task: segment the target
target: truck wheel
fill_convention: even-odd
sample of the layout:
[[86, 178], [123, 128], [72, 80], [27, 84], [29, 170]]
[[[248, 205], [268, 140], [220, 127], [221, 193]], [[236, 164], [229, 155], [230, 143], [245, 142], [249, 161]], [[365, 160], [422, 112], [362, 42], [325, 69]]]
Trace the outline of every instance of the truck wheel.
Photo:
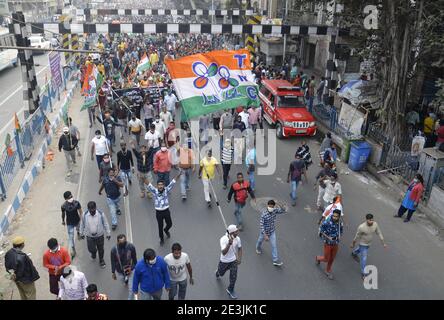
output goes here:
[[276, 128], [276, 135], [278, 139], [282, 139], [283, 137], [283, 128], [281, 123], [277, 123]]

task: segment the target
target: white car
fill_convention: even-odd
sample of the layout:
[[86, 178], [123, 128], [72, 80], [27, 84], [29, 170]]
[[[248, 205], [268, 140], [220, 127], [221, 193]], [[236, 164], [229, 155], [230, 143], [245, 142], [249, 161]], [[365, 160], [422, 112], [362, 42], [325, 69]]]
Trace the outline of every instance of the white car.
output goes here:
[[[30, 46], [34, 48], [38, 48], [49, 49], [51, 48], [51, 42], [47, 40], [42, 36], [32, 36], [30, 37], [29, 38], [30, 42]], [[40, 53], [44, 53], [46, 51], [35, 51], [32, 53], [36, 54]]]
[[0, 71], [7, 68], [11, 66], [16, 67], [18, 62], [18, 50], [14, 49], [4, 49], [0, 51]]

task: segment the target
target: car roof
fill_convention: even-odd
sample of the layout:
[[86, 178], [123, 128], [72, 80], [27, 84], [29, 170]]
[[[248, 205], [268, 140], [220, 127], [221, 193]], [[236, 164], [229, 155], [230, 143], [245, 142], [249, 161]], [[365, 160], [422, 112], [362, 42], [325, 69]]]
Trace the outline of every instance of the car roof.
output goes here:
[[[292, 96], [303, 96], [303, 91], [299, 87], [299, 90], [289, 82], [286, 80], [263, 80], [262, 83], [275, 95], [283, 96], [287, 95]], [[283, 89], [288, 87], [288, 90]]]

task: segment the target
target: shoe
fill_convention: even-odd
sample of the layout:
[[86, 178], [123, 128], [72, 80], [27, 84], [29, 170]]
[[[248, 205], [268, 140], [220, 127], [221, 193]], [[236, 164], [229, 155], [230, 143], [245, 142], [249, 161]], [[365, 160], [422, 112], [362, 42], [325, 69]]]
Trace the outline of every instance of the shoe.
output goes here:
[[117, 215], [121, 215], [121, 211], [119, 208], [116, 212]]
[[226, 190], [227, 188], [226, 184], [225, 186], [224, 184], [223, 189]]
[[315, 263], [318, 267], [319, 266], [321, 262], [317, 259], [317, 256], [315, 256]]
[[186, 187], [186, 191], [190, 191], [192, 189], [189, 187], [190, 186]]
[[73, 165], [76, 165], [77, 164], [76, 161], [73, 161]]
[[406, 218], [406, 219], [403, 220], [403, 222], [407, 223], [407, 222], [411, 221], [410, 220]]
[[332, 273], [330, 272], [325, 272], [326, 275], [329, 280], [333, 280], [334, 278]]
[[207, 205], [209, 209], [210, 208], [212, 207], [211, 201], [207, 201]]
[[160, 239], [160, 245], [163, 245], [164, 243], [164, 239]]
[[166, 234], [168, 239], [172, 236], [171, 235], [169, 231], [164, 230], [165, 234]]
[[264, 252], [260, 249], [257, 249], [256, 247], [256, 252], [259, 256], [260, 255]]
[[361, 277], [364, 282], [365, 278], [370, 274], [366, 273], [368, 274], [361, 274]]
[[128, 179], [129, 185], [132, 185], [132, 180], [130, 179]]
[[117, 226], [118, 225], [112, 225], [112, 229], [113, 231], [116, 230]]
[[296, 206], [296, 201], [293, 201], [292, 204], [293, 207]]
[[75, 259], [73, 258], [76, 256], [76, 252], [75, 248], [72, 248], [71, 255], [71, 259]]
[[219, 274], [217, 269], [215, 272], [215, 276], [217, 280], [221, 279], [220, 275]]
[[226, 291], [232, 300], [233, 299], [238, 299], [238, 298], [234, 290], [230, 291], [227, 287]]
[[351, 255], [354, 260], [359, 263], [360, 261], [360, 259], [358, 255], [352, 252]]
[[66, 176], [69, 177], [71, 176], [71, 171], [67, 172]]
[[96, 258], [96, 254], [91, 254], [91, 256], [90, 256], [92, 260], [95, 260]]
[[186, 195], [182, 195], [182, 201], [186, 201], [187, 199]]
[[279, 266], [279, 267], [283, 265], [283, 262], [279, 260], [275, 261], [273, 263], [274, 266]]
[[99, 262], [100, 267], [103, 269], [105, 269], [106, 265], [105, 261], [103, 260]]

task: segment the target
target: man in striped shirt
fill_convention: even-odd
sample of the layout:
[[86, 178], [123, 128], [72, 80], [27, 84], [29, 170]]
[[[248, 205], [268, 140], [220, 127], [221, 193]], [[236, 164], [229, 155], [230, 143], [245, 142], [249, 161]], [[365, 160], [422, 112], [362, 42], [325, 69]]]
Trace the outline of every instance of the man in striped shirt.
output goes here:
[[269, 200], [267, 204], [267, 208], [262, 214], [260, 220], [260, 232], [259, 237], [256, 244], [256, 254], [262, 254], [262, 250], [261, 247], [264, 240], [270, 242], [272, 249], [272, 255], [273, 265], [278, 266], [282, 266], [283, 262], [279, 259], [278, 255], [276, 235], [275, 221], [278, 214], [286, 213], [288, 209], [286, 207], [282, 208], [277, 208], [274, 200]]
[[[163, 233], [165, 233], [169, 239], [170, 237], [169, 229], [172, 227], [172, 222], [170, 213], [169, 208], [169, 200], [168, 196], [177, 180], [182, 173], [181, 170], [178, 175], [165, 187], [165, 184], [163, 180], [159, 180], [156, 188], [150, 183], [146, 189], [153, 195], [156, 213], [156, 217], [158, 224], [158, 229], [159, 233], [160, 243], [162, 246], [164, 243], [164, 237]], [[163, 223], [165, 219], [166, 225], [164, 230]]]

